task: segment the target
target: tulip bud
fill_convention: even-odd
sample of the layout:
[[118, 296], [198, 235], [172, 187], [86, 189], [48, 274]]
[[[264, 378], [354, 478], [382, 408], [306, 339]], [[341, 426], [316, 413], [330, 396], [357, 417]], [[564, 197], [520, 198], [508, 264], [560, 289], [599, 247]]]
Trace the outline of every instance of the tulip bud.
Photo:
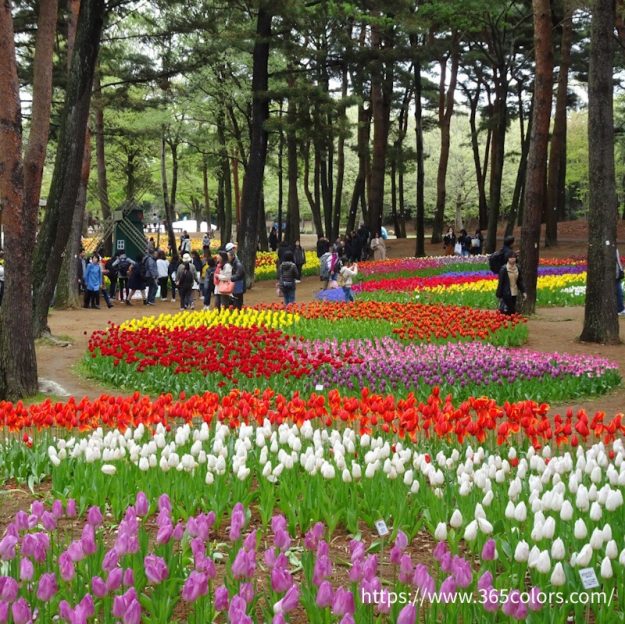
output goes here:
[[473, 520], [466, 526], [463, 538], [466, 541], [471, 541], [475, 540], [477, 536], [477, 532], [478, 528], [476, 520]]
[[447, 527], [445, 523], [439, 522], [434, 533], [435, 539], [440, 542], [447, 540]]
[[551, 563], [548, 551], [547, 550], [541, 552], [536, 563], [536, 567], [537, 571], [544, 574], [548, 573], [551, 568]]
[[579, 540], [584, 539], [587, 535], [587, 530], [586, 526], [581, 518], [575, 522], [574, 529], [574, 534], [575, 538]]
[[605, 557], [602, 561], [601, 565], [600, 572], [602, 578], [607, 579], [612, 578], [613, 574], [612, 564], [609, 558]]
[[450, 519], [449, 523], [452, 528], [457, 529], [461, 527], [463, 522], [463, 520], [461, 512], [457, 509], [455, 509]]

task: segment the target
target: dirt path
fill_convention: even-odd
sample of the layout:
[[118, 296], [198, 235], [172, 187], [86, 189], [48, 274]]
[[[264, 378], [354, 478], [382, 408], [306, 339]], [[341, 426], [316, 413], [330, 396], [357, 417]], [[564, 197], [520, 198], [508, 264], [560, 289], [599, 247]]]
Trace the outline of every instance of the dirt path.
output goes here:
[[[111, 309], [54, 311], [50, 317], [50, 324], [54, 335], [71, 337], [72, 343], [68, 348], [43, 344], [38, 346], [39, 377], [58, 383], [69, 394], [77, 397], [98, 395], [102, 392], [124, 394], [101, 386], [76, 374], [75, 367], [85, 354], [89, 335], [95, 330], [104, 328], [108, 322], [120, 323], [124, 320], [149, 314], [171, 313], [178, 311], [178, 303], [158, 302], [154, 308], [135, 303], [132, 307], [118, 304]], [[543, 308], [529, 322], [529, 337], [528, 348], [537, 350], [600, 355], [618, 362], [622, 374], [625, 378], [625, 345], [607, 346], [579, 343], [577, 339], [581, 332], [583, 320], [583, 307], [571, 308]], [[573, 404], [553, 406], [561, 411], [569, 407], [583, 407], [593, 413], [599, 409], [611, 415], [625, 410], [625, 388], [621, 388], [606, 396]], [[273, 281], [258, 282], [245, 296], [245, 304], [278, 302]], [[312, 300], [320, 285], [318, 277], [304, 278], [297, 290], [297, 301], [303, 302]], [[401, 257], [411, 255], [414, 239], [401, 241], [389, 241], [389, 257]], [[561, 257], [581, 253], [580, 242], [563, 244], [554, 252], [548, 255]], [[426, 249], [430, 253], [436, 253], [437, 247]], [[621, 320], [623, 331], [625, 336], [625, 321]]]

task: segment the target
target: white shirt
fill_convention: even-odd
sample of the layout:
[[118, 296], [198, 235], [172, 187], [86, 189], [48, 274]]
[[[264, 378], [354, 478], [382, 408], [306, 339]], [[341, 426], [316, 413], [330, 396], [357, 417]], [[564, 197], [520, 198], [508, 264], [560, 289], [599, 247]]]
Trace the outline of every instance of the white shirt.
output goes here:
[[158, 278], [163, 278], [168, 277], [168, 272], [169, 262], [165, 259], [157, 259], [156, 264], [157, 262]]

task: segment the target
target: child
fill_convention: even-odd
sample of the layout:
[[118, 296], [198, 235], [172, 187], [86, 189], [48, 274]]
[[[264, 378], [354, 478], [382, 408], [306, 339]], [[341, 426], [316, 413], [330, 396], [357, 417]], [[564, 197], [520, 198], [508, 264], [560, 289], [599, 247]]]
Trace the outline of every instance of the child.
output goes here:
[[340, 270], [340, 282], [345, 298], [346, 302], [354, 302], [354, 297], [351, 289], [352, 287], [353, 279], [358, 273], [358, 264], [348, 259], [346, 266], [345, 264]]

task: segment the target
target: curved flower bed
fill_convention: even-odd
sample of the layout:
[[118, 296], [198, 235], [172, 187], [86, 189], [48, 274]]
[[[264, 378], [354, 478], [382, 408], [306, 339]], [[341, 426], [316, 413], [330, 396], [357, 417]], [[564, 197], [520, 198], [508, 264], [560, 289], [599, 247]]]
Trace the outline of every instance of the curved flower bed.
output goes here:
[[155, 393], [184, 391], [190, 394], [208, 391], [223, 392], [235, 387], [253, 391], [260, 384], [281, 388], [282, 393], [309, 392], [321, 384], [324, 389], [339, 388], [357, 392], [364, 386], [380, 392], [392, 391], [403, 397], [410, 391], [424, 399], [435, 385], [461, 399], [473, 395], [486, 394], [500, 401], [521, 399], [530, 396], [538, 400], [555, 401], [579, 396], [603, 393], [620, 382], [617, 364], [592, 356], [572, 356], [506, 349], [478, 342], [466, 342], [447, 344], [409, 344], [387, 337], [370, 340], [307, 340], [261, 326], [239, 327], [232, 325], [193, 326], [169, 328], [148, 323], [145, 329], [124, 330], [113, 325], [105, 332], [94, 332], [89, 343], [90, 357], [84, 361], [89, 374], [111, 385]]

